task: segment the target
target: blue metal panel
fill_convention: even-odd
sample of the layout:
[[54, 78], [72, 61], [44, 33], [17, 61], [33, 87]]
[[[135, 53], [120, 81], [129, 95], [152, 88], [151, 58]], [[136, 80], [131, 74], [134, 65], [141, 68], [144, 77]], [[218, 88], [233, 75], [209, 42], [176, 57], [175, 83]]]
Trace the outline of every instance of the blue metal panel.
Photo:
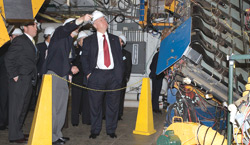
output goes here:
[[159, 74], [169, 67], [171, 66], [181, 58], [184, 53], [186, 49], [189, 45], [191, 40], [191, 17], [188, 19], [182, 24], [174, 31], [161, 42], [160, 49], [157, 66], [156, 73], [157, 74]]
[[145, 5], [144, 7], [145, 3], [144, 0], [140, 0], [140, 14], [139, 21], [144, 21], [144, 17]]

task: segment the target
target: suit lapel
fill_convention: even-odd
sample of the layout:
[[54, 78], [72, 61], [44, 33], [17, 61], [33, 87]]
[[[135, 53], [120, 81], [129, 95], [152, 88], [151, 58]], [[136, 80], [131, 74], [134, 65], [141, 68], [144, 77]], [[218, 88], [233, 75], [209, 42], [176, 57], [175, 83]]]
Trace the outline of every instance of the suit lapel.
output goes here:
[[114, 60], [114, 53], [116, 46], [115, 48], [114, 37], [113, 39], [112, 35], [108, 34], [110, 44], [111, 50], [113, 57]]
[[94, 56], [95, 54], [96, 59], [98, 55], [98, 50], [99, 52], [98, 47], [97, 32], [94, 36], [93, 34], [93, 37], [91, 45], [92, 47], [91, 46]]
[[[31, 49], [33, 49], [31, 51], [33, 52], [35, 57], [35, 61], [37, 61], [39, 57], [39, 53], [38, 50], [31, 40], [27, 37], [29, 36], [27, 36], [24, 34], [23, 33], [25, 40], [26, 38], [27, 43], [29, 44]], [[46, 44], [45, 43], [45, 45], [46, 45]], [[37, 52], [36, 53], [36, 51], [37, 51]]]
[[27, 36], [24, 34], [23, 34], [25, 39], [26, 39], [28, 44], [29, 44], [32, 49], [32, 50], [36, 55], [36, 50], [35, 52], [36, 49], [34, 45], [30, 39], [27, 37], [29, 36]]

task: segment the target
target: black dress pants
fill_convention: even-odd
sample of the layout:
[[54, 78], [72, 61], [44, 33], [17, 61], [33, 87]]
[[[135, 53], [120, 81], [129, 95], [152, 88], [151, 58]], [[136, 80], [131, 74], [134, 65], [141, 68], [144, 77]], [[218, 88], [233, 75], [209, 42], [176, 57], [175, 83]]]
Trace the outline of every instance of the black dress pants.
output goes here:
[[[87, 90], [76, 86], [72, 85], [72, 104], [71, 121], [72, 125], [78, 125], [79, 123], [79, 115], [82, 114], [82, 123], [85, 124], [90, 124], [90, 114], [89, 103]], [[81, 74], [77, 74], [75, 77], [74, 75], [72, 80], [74, 84], [75, 83], [82, 86], [83, 84], [83, 76], [78, 76]]]
[[[119, 106], [120, 96], [120, 91], [113, 91], [109, 92], [99, 91], [95, 91], [89, 90], [88, 93], [90, 105], [91, 115], [91, 133], [94, 134], [99, 134], [102, 128], [102, 105], [104, 97], [105, 95], [106, 99], [106, 102], [104, 102], [106, 105], [106, 111], [105, 115], [106, 121], [106, 132], [107, 134], [114, 133], [117, 127], [118, 117]], [[114, 71], [112, 70], [103, 70], [96, 69], [90, 76], [88, 80], [88, 84], [87, 84], [89, 88], [101, 90], [112, 90], [120, 88], [121, 86], [115, 78], [114, 75]]]
[[9, 140], [16, 140], [24, 138], [24, 134], [23, 133], [22, 128], [28, 109], [31, 97], [32, 89], [32, 85], [31, 78], [33, 78], [29, 75], [21, 75], [23, 76], [19, 76], [18, 81], [16, 82], [12, 79], [9, 80]]
[[6, 76], [0, 76], [0, 128], [4, 129], [8, 124], [8, 84], [7, 73], [6, 71]]
[[[123, 89], [122, 91], [121, 89], [120, 101], [119, 108], [119, 112], [118, 116], [121, 117], [123, 116], [124, 105], [124, 101], [126, 90], [127, 89]], [[121, 88], [128, 86], [127, 85], [127, 84], [126, 80], [123, 80]]]
[[162, 86], [162, 84], [163, 78], [152, 78], [152, 107], [154, 111], [159, 111], [159, 98]]

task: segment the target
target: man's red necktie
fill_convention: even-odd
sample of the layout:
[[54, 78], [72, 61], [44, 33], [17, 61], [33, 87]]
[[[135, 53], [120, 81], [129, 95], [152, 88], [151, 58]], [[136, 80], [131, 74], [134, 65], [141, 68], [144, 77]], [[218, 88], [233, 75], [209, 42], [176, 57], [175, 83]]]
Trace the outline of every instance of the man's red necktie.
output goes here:
[[107, 67], [109, 67], [111, 63], [110, 60], [109, 48], [108, 45], [105, 35], [103, 35], [104, 39], [103, 43], [104, 53], [104, 65]]

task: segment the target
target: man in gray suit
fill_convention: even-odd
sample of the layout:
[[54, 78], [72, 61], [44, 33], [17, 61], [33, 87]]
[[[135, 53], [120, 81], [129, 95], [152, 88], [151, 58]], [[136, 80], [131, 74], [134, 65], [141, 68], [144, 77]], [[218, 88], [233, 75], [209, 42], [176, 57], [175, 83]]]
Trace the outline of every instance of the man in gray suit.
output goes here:
[[16, 143], [26, 143], [28, 136], [23, 134], [22, 127], [24, 122], [31, 96], [32, 90], [32, 80], [36, 79], [36, 75], [37, 73], [36, 69], [37, 55], [37, 50], [35, 46], [33, 37], [35, 37], [37, 33], [37, 24], [33, 21], [28, 23], [23, 26], [24, 34], [13, 39], [12, 43], [7, 52], [5, 58], [5, 63], [9, 79], [9, 141]]
[[[51, 39], [48, 49], [48, 54], [44, 64], [45, 71], [48, 74], [55, 74], [67, 80], [69, 73], [77, 74], [79, 70], [76, 66], [72, 66], [69, 59], [70, 52], [73, 46], [73, 36], [77, 35], [78, 29], [82, 24], [83, 22], [87, 22], [91, 19], [91, 15], [87, 14], [77, 19], [70, 18], [65, 21], [63, 25], [58, 27], [55, 31]], [[61, 130], [64, 124], [65, 120], [66, 113], [68, 101], [68, 95], [69, 91], [67, 82], [57, 77], [53, 76], [52, 81], [52, 140], [53, 144], [65, 144], [65, 142], [69, 140], [69, 137], [63, 137]]]

